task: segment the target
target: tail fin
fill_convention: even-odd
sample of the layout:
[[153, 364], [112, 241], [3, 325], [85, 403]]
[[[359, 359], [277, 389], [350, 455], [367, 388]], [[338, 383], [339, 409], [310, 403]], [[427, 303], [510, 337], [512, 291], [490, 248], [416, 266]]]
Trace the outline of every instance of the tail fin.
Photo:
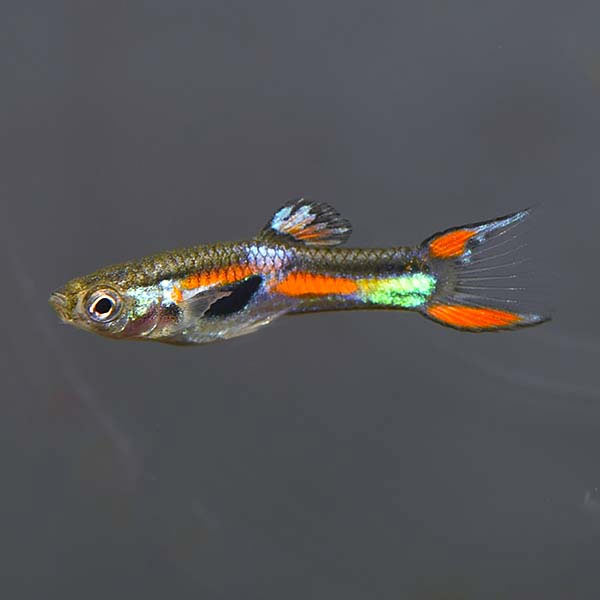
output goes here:
[[549, 315], [530, 311], [524, 294], [525, 288], [515, 286], [522, 273], [518, 267], [527, 260], [518, 257], [517, 252], [526, 245], [518, 232], [519, 227], [531, 213], [530, 208], [494, 220], [456, 227], [433, 235], [421, 244], [421, 249], [437, 281], [436, 290], [431, 299], [419, 309], [427, 317], [444, 325], [461, 330], [477, 332], [503, 330], [538, 324], [550, 319]]

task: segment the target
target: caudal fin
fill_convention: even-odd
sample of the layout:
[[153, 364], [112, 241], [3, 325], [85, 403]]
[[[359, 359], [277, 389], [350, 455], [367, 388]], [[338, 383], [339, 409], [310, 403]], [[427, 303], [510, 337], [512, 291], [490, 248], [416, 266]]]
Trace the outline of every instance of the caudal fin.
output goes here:
[[549, 320], [549, 315], [532, 309], [524, 287], [520, 285], [523, 273], [521, 265], [527, 261], [517, 253], [526, 245], [526, 237], [520, 235], [520, 227], [532, 211], [527, 209], [492, 220], [458, 227], [435, 234], [424, 241], [421, 248], [437, 281], [436, 290], [429, 301], [419, 309], [425, 316], [444, 325], [461, 330], [475, 332], [504, 330], [533, 325]]

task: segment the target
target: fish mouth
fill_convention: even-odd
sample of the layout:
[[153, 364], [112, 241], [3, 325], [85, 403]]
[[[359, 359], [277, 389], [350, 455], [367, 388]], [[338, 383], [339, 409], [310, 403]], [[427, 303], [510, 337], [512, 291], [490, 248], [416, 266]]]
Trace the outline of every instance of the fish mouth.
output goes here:
[[65, 321], [71, 320], [69, 318], [67, 307], [67, 299], [65, 295], [59, 292], [54, 292], [50, 295], [49, 302], [50, 304], [57, 313], [62, 320]]

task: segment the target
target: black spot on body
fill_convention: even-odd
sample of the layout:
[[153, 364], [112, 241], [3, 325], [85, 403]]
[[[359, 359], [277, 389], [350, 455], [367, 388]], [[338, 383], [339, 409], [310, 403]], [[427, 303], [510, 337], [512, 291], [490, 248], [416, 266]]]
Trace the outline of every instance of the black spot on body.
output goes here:
[[244, 309], [258, 290], [263, 281], [262, 277], [258, 275], [254, 275], [244, 280], [223, 288], [231, 293], [227, 296], [219, 299], [213, 303], [203, 315], [205, 317], [213, 317], [228, 316]]

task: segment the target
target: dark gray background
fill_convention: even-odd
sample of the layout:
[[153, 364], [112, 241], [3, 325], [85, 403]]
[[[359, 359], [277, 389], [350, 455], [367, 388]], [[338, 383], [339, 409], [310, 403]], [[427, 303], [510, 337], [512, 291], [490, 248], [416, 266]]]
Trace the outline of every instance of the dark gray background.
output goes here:
[[[598, 229], [600, 181], [600, 8], [597, 1], [229, 2], [155, 1], [101, 2], [3, 2], [0, 10], [2, 262], [3, 349], [0, 415], [0, 585], [2, 598], [398, 599], [593, 598], [600, 597], [600, 395], [598, 381]], [[193, 348], [115, 342], [62, 326], [47, 304], [48, 293], [70, 278], [113, 262], [173, 247], [253, 235], [279, 205], [300, 193], [333, 204], [354, 223], [353, 245], [414, 244], [434, 231], [539, 203], [545, 209], [537, 224], [556, 316], [552, 324], [515, 333], [477, 336], [449, 331], [415, 315], [390, 313], [330, 314], [282, 320], [257, 334], [222, 344]]]

